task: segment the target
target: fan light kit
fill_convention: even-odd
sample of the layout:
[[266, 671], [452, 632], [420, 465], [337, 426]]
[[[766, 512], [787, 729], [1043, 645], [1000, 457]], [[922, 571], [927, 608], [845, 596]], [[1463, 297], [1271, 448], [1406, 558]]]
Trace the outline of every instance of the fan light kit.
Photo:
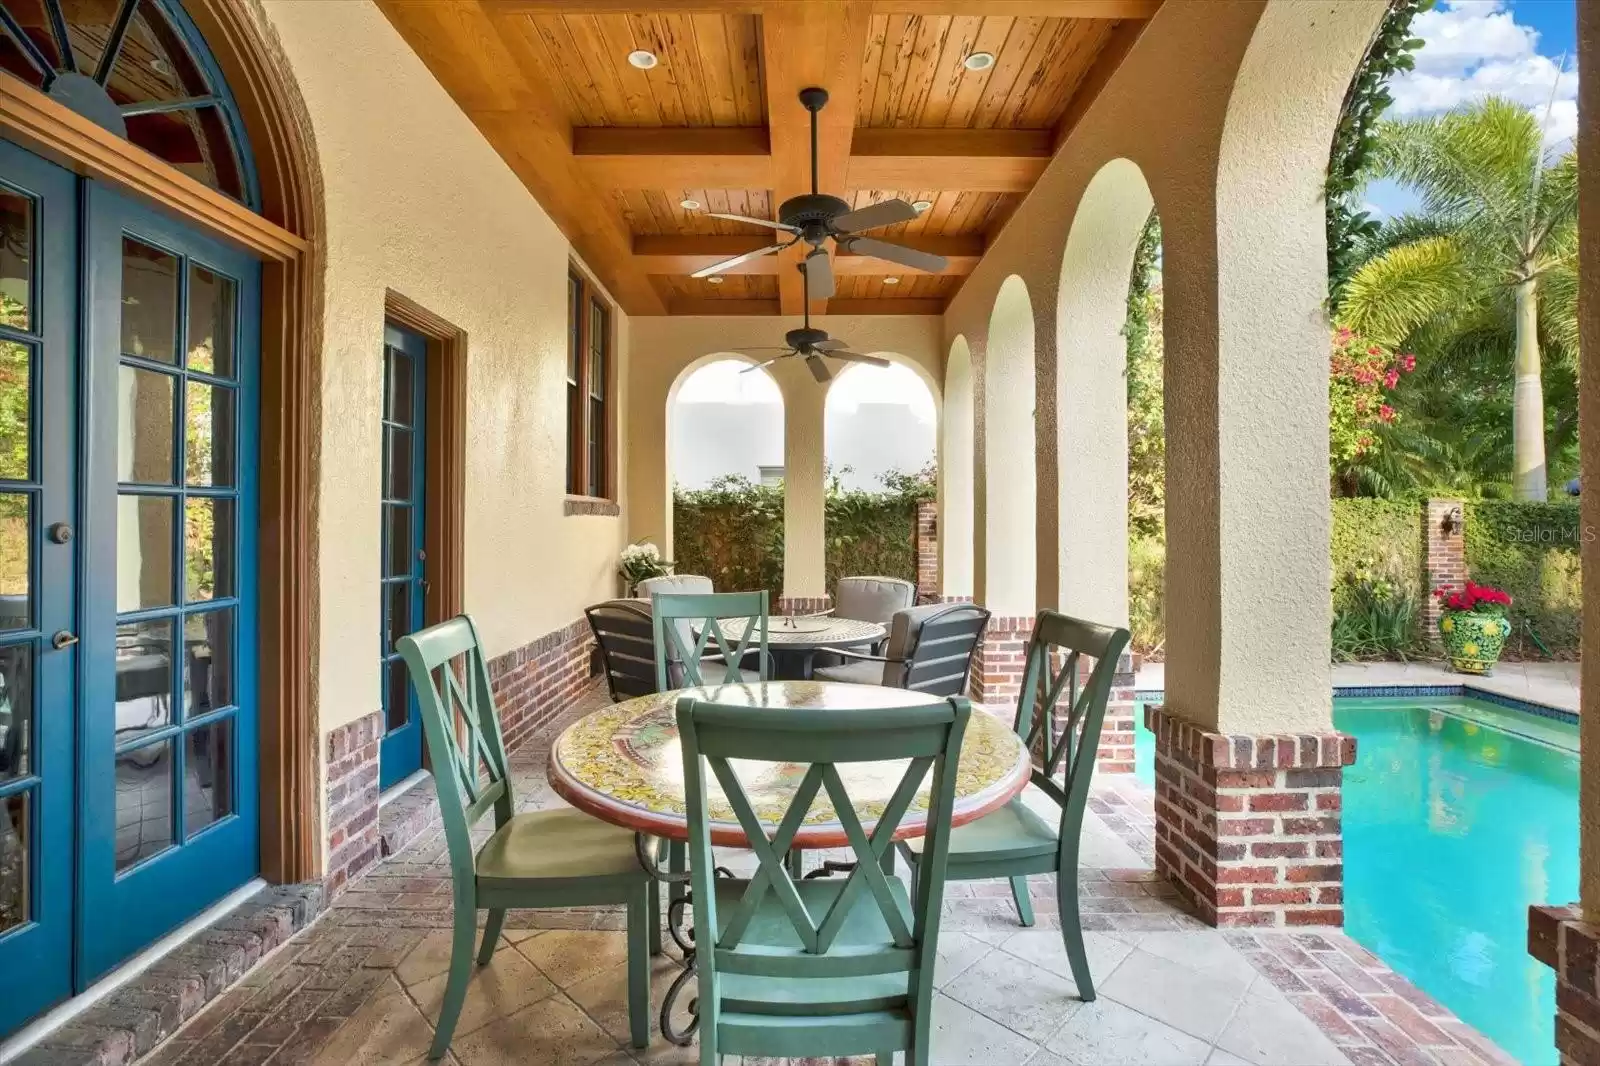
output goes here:
[[696, 210], [700, 209], [702, 205], [699, 201], [692, 199], [685, 199], [680, 201], [679, 206], [685, 210]]
[[969, 71], [981, 71], [990, 68], [996, 62], [993, 53], [983, 52], [975, 52], [966, 57], [963, 64]]
[[929, 209], [932, 205], [932, 201], [928, 200], [918, 200], [912, 202], [912, 207], [920, 213]]
[[627, 57], [629, 64], [636, 68], [643, 70], [648, 70], [657, 66], [659, 61], [656, 55], [649, 51], [640, 49], [630, 52]]

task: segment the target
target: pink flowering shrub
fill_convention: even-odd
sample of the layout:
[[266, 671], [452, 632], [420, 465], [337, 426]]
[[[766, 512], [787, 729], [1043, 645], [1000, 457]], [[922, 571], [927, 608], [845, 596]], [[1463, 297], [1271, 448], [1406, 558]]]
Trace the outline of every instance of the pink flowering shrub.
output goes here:
[[1340, 326], [1333, 334], [1330, 358], [1329, 386], [1330, 392], [1330, 449], [1334, 462], [1348, 462], [1373, 451], [1378, 445], [1375, 426], [1395, 422], [1398, 413], [1387, 401], [1388, 395], [1398, 384], [1401, 376], [1415, 369], [1415, 356], [1408, 353], [1398, 354], [1366, 340], [1347, 327]]

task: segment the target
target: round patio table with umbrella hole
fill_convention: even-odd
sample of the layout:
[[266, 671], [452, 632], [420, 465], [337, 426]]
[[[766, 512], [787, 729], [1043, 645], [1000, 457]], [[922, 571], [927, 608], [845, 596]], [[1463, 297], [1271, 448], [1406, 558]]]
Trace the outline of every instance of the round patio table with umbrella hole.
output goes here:
[[[553, 743], [547, 776], [555, 792], [581, 811], [649, 837], [688, 840], [683, 765], [675, 715], [677, 699], [686, 694], [717, 702], [781, 711], [796, 708], [882, 709], [944, 703], [944, 698], [902, 689], [828, 682], [775, 681], [705, 686], [648, 695], [603, 708], [571, 724]], [[1002, 806], [1025, 790], [1032, 769], [1029, 752], [1008, 723], [975, 706], [962, 743], [951, 824], [961, 826]], [[804, 775], [803, 767], [777, 762], [741, 762], [733, 766], [763, 827], [774, 833]], [[904, 774], [903, 761], [839, 764], [838, 771], [845, 788], [864, 816], [887, 801]], [[825, 793], [817, 796], [793, 841], [795, 850], [813, 850], [848, 846], [846, 834]], [[670, 1021], [674, 1003], [693, 974], [693, 941], [677, 930], [686, 896], [668, 909], [673, 937], [685, 951], [685, 970], [669, 989], [660, 1014], [663, 1035], [682, 1046], [692, 1041], [697, 1017], [681, 1029]], [[713, 846], [748, 847], [748, 839], [713, 777], [706, 779]], [[897, 839], [921, 836], [926, 832], [927, 780], [896, 829]], [[874, 819], [862, 817], [864, 828], [871, 833]], [[651, 868], [641, 844], [641, 860]]]
[[[851, 648], [877, 643], [887, 636], [886, 627], [879, 623], [821, 615], [775, 616], [768, 620], [768, 649], [773, 661], [773, 680], [812, 680], [815, 653], [826, 650]], [[718, 625], [729, 645], [736, 645], [742, 640], [749, 625], [748, 618], [719, 619]], [[694, 626], [697, 639], [702, 627]]]

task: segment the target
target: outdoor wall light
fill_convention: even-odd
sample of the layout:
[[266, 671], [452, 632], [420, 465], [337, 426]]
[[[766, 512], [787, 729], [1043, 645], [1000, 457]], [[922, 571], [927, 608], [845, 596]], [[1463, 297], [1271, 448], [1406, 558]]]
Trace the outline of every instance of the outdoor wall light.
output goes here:
[[1463, 528], [1463, 513], [1460, 506], [1454, 506], [1446, 513], [1441, 522], [1441, 531], [1448, 536]]

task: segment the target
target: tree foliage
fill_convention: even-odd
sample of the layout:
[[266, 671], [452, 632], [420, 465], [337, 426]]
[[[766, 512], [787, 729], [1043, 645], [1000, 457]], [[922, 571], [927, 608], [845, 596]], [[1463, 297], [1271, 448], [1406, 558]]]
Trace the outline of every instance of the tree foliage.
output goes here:
[[1165, 487], [1163, 299], [1160, 278], [1161, 223], [1153, 211], [1142, 230], [1136, 249], [1130, 281], [1125, 324], [1128, 407], [1128, 520], [1131, 537], [1160, 537], [1164, 527]]

